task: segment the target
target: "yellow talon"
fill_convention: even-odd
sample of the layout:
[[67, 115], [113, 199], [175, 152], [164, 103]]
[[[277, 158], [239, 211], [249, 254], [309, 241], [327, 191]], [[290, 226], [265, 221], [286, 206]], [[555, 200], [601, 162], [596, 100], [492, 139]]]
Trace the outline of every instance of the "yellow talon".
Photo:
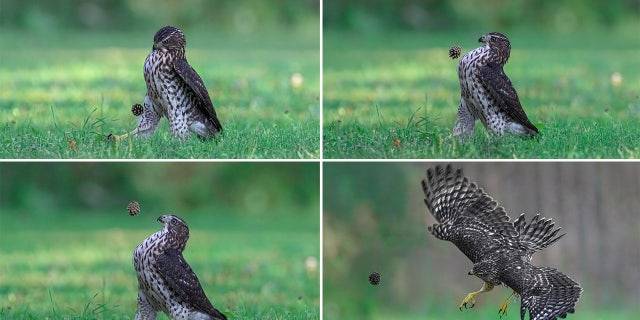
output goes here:
[[134, 134], [130, 133], [126, 133], [121, 135], [110, 134], [105, 137], [105, 141], [120, 141]]
[[468, 302], [472, 305], [468, 308], [473, 308], [475, 304], [475, 295], [479, 294], [479, 293], [491, 291], [493, 289], [493, 285], [492, 285], [488, 283], [484, 282], [482, 287], [477, 291], [469, 293], [461, 303], [459, 307], [460, 311], [464, 307], [466, 310]]
[[478, 292], [471, 292], [473, 293], [469, 293], [462, 301], [459, 307], [459, 308], [461, 311], [463, 307], [466, 309], [469, 302], [471, 303], [471, 306], [468, 308], [473, 308], [475, 304], [475, 300], [474, 298], [477, 293]]
[[502, 304], [499, 310], [499, 316], [502, 317], [505, 315], [508, 307], [508, 305], [511, 299], [515, 294], [515, 290]]

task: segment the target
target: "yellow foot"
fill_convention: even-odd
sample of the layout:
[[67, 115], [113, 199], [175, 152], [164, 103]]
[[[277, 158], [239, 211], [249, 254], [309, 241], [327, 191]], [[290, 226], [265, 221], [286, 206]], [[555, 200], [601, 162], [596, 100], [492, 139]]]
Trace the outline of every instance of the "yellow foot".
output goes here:
[[476, 292], [471, 292], [473, 293], [469, 293], [462, 301], [459, 307], [460, 310], [462, 310], [463, 306], [466, 310], [468, 302], [472, 304], [468, 307], [471, 308], [473, 308], [475, 304], [475, 301], [474, 296], [478, 293]]
[[503, 302], [499, 310], [499, 315], [501, 319], [506, 313], [508, 306], [509, 303], [512, 297], [514, 296], [515, 292], [514, 292]]
[[129, 136], [128, 132], [127, 134], [120, 135], [110, 134], [105, 137], [105, 141], [119, 141], [123, 139], [124, 139]]
[[509, 299], [508, 299], [504, 301], [499, 310], [499, 315], [501, 319], [506, 313], [508, 307], [509, 301]]

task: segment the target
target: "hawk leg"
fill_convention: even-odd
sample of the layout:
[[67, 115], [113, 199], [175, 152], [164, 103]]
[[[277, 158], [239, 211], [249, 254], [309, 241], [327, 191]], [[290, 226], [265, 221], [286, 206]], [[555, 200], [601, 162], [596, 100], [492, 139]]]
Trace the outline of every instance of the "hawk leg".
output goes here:
[[455, 137], [459, 136], [463, 139], [467, 138], [473, 134], [474, 130], [475, 122], [476, 118], [474, 116], [470, 111], [467, 105], [465, 98], [461, 98], [457, 114], [457, 121], [453, 129], [453, 136]]
[[159, 123], [160, 119], [163, 116], [157, 112], [154, 107], [149, 97], [145, 95], [145, 99], [143, 104], [141, 113], [139, 114], [133, 113], [137, 116], [140, 115], [140, 120], [139, 120], [137, 128], [130, 132], [122, 135], [109, 134], [107, 137], [107, 140], [113, 140], [117, 141], [122, 140], [130, 136], [134, 136], [147, 137], [154, 133]]
[[468, 302], [472, 305], [468, 308], [473, 308], [475, 304], [475, 298], [474, 298], [477, 294], [490, 291], [493, 289], [493, 285], [490, 284], [486, 282], [484, 282], [482, 287], [477, 291], [469, 293], [462, 301], [459, 307], [460, 311], [464, 307], [466, 310]]
[[157, 312], [148, 300], [145, 294], [140, 289], [138, 293], [138, 309], [135, 316], [135, 320], [155, 320], [157, 316]]
[[506, 313], [508, 306], [509, 303], [512, 297], [513, 297], [517, 294], [516, 293], [514, 290], [511, 295], [503, 302], [499, 310], [499, 316], [502, 318]]

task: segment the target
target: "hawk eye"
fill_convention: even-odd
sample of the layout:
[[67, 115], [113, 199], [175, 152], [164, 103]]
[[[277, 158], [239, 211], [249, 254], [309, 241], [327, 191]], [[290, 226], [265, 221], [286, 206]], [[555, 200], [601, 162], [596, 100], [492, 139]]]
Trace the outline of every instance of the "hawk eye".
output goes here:
[[171, 220], [171, 222], [169, 222], [173, 225], [175, 225], [176, 224], [176, 220]]

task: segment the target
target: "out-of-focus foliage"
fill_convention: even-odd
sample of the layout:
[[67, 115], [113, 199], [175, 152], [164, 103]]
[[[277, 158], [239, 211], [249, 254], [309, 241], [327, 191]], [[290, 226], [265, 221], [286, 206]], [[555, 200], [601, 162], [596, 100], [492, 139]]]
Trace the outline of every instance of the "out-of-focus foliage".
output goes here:
[[0, 203], [2, 207], [45, 214], [62, 210], [78, 210], [97, 211], [121, 210], [126, 215], [126, 207], [131, 199], [140, 202], [143, 211], [161, 212], [165, 210], [209, 210], [213, 208], [230, 209], [250, 214], [262, 213], [277, 214], [281, 207], [306, 208], [319, 203], [319, 167], [317, 163], [109, 163], [86, 162], [82, 163], [0, 163]]
[[442, 30], [476, 28], [498, 28], [502, 30], [523, 27], [532, 27], [565, 32], [577, 31], [590, 26], [611, 26], [640, 18], [640, 3], [636, 0], [609, 1], [603, 0], [574, 0], [552, 1], [502, 0], [495, 1], [465, 0], [452, 1], [442, 0], [324, 0], [323, 5], [323, 26], [362, 31], [373, 31], [381, 29], [419, 29]]
[[287, 27], [295, 27], [317, 19], [319, 12], [319, 2], [315, 0], [247, 0], [243, 1], [221, 0], [212, 1], [204, 0], [173, 1], [169, 0], [96, 0], [92, 1], [82, 0], [51, 1], [31, 0], [3, 0], [0, 9], [0, 26], [11, 28], [38, 30], [73, 29], [99, 29], [134, 30], [139, 26], [151, 24], [157, 25], [172, 24], [187, 28], [196, 24], [208, 24], [231, 31], [250, 32], [266, 28]]

